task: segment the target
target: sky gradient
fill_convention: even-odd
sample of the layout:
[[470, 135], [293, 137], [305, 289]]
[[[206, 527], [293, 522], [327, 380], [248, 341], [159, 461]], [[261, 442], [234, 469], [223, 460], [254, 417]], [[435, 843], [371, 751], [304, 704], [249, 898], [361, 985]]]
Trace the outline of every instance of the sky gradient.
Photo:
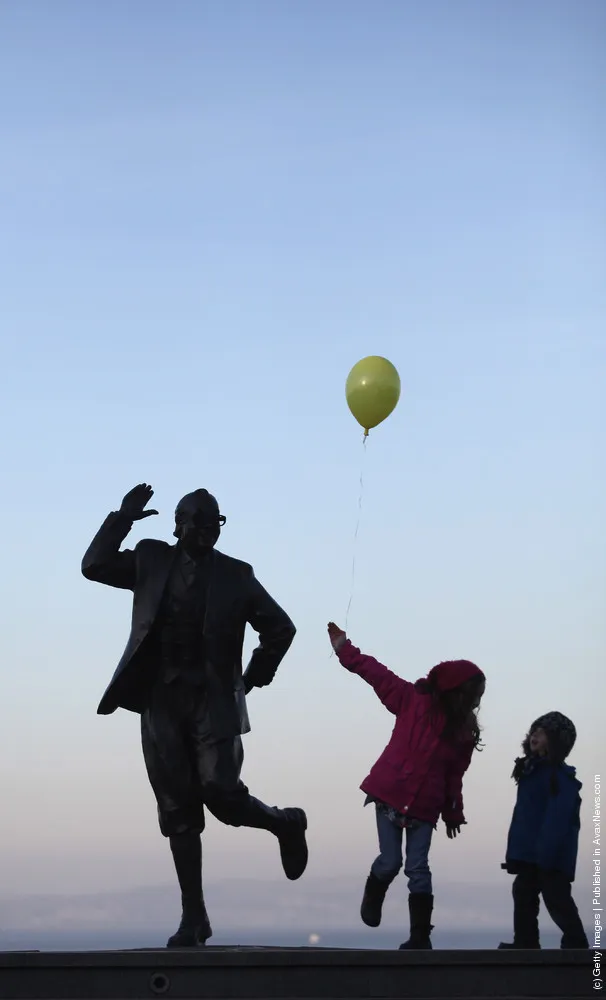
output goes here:
[[[299, 626], [295, 643], [272, 687], [251, 693], [244, 777], [255, 794], [271, 803], [304, 805], [310, 818], [310, 877], [340, 876], [362, 884], [376, 849], [373, 818], [357, 788], [388, 739], [392, 722], [368, 688], [331, 659], [324, 626], [331, 618], [342, 624], [347, 606], [362, 454], [361, 433], [344, 404], [345, 376], [360, 356], [382, 353], [400, 369], [403, 396], [393, 416], [370, 436], [365, 457], [363, 503], [349, 631], [353, 641], [413, 681], [442, 658], [469, 657], [489, 678], [481, 715], [487, 749], [475, 758], [464, 785], [468, 825], [454, 844], [440, 830], [435, 842], [436, 892], [451, 877], [498, 888], [508, 918], [509, 879], [499, 871], [513, 801], [512, 762], [531, 720], [548, 710], [566, 711], [578, 726], [578, 742], [571, 757], [585, 785], [579, 875], [589, 906], [590, 791], [604, 761], [601, 699], [605, 656], [604, 440], [605, 156], [600, 122], [606, 6], [599, 0], [457, 0], [229, 0], [130, 1], [18, 0], [0, 9], [1, 203], [0, 455], [5, 485], [0, 495], [3, 662], [0, 849], [3, 893], [14, 894], [112, 891], [173, 882], [168, 845], [161, 839], [139, 749], [138, 718], [125, 712], [98, 719], [95, 708], [127, 641], [130, 595], [88, 583], [80, 575], [80, 558], [104, 517], [138, 481], [151, 482], [160, 516], [133, 528], [131, 543], [149, 534], [171, 540], [174, 506], [183, 493], [205, 486], [217, 495], [228, 522], [219, 547], [246, 561]], [[204, 847], [207, 877], [280, 876], [276, 844], [258, 831], [227, 830], [210, 819]]]

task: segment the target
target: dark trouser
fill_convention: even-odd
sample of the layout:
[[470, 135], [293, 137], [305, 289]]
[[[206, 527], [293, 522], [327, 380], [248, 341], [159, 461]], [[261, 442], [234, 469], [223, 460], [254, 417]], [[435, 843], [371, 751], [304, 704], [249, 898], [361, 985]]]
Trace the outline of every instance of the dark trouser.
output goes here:
[[539, 947], [539, 919], [540, 895], [551, 918], [562, 932], [562, 948], [586, 948], [588, 943], [578, 910], [571, 893], [571, 882], [563, 873], [555, 871], [543, 871], [534, 866], [530, 866], [514, 878], [512, 890], [514, 903], [514, 944], [524, 947]]
[[157, 801], [160, 830], [165, 837], [173, 837], [189, 833], [201, 833], [205, 825], [204, 806], [220, 821], [228, 825], [253, 827], [278, 833], [277, 812], [251, 796], [240, 777], [243, 760], [243, 749], [240, 735], [218, 741], [209, 730], [205, 701], [201, 690], [179, 679], [169, 684], [157, 684], [141, 720], [142, 746], [148, 776]]

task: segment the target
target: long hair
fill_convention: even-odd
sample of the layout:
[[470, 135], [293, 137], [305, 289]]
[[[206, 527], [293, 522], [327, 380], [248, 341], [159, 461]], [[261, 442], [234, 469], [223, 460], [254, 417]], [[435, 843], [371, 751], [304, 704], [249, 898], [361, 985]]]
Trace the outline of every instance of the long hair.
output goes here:
[[474, 705], [478, 689], [485, 679], [481, 675], [470, 679], [450, 690], [442, 692], [426, 678], [416, 682], [415, 687], [421, 693], [429, 694], [431, 698], [431, 714], [434, 720], [443, 719], [444, 723], [441, 734], [443, 738], [456, 742], [472, 742], [475, 750], [481, 751], [484, 745], [481, 740], [481, 728], [478, 718], [478, 710]]

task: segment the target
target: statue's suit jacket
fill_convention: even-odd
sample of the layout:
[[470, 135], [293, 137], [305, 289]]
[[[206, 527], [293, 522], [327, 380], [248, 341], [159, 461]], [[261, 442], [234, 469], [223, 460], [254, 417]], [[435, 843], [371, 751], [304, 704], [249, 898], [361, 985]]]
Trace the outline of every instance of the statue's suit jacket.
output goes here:
[[[203, 681], [207, 696], [210, 727], [217, 740], [250, 732], [245, 694], [252, 688], [269, 685], [294, 638], [296, 629], [289, 617], [258, 582], [250, 565], [213, 550], [210, 556], [211, 561], [206, 608], [203, 625], [204, 645]], [[144, 539], [132, 550], [119, 550], [132, 526], [132, 520], [121, 512], [113, 512], [108, 516], [88, 548], [82, 562], [82, 573], [89, 580], [134, 592], [131, 631], [125, 650], [97, 709], [98, 714], [107, 715], [120, 708], [139, 713], [144, 712], [159, 666], [159, 646], [156, 640], [154, 626], [164, 591], [178, 547], [160, 540]], [[259, 643], [244, 674], [242, 670], [242, 650], [247, 622], [259, 635]]]

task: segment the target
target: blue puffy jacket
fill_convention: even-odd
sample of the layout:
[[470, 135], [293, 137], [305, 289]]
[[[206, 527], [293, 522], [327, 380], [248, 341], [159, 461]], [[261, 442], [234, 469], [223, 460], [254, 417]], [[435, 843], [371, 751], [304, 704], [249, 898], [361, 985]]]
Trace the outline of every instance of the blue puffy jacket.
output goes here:
[[[548, 760], [540, 758], [530, 758], [519, 781], [517, 798], [509, 831], [505, 867], [514, 874], [517, 863], [536, 865], [542, 869], [560, 871], [574, 882], [580, 825], [581, 783], [576, 777], [576, 768], [562, 763], [554, 765]], [[554, 778], [557, 787], [554, 791]]]

